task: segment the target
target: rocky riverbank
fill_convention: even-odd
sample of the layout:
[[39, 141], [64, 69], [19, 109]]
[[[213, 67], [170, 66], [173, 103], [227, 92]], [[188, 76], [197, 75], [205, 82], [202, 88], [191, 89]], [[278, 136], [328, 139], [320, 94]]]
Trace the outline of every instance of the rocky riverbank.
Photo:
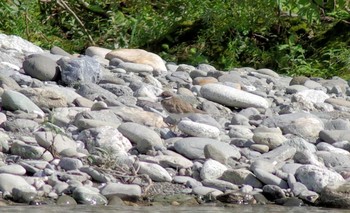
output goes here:
[[[123, 49], [113, 51], [97, 47], [89, 47], [83, 56], [72, 55], [57, 47], [46, 51], [18, 37], [0, 34], [0, 91], [1, 97], [0, 128], [0, 188], [3, 199], [2, 204], [73, 204], [108, 205], [204, 205], [259, 204], [274, 203], [282, 205], [312, 205], [345, 208], [350, 207], [348, 179], [350, 175], [350, 90], [348, 82], [336, 77], [329, 79], [281, 76], [271, 69], [236, 68], [230, 71], [220, 71], [207, 64], [201, 64], [196, 67], [183, 64], [165, 63], [158, 55], [141, 50]], [[161, 106], [159, 95], [164, 91], [170, 91], [183, 101], [199, 109], [205, 113], [169, 113]]]

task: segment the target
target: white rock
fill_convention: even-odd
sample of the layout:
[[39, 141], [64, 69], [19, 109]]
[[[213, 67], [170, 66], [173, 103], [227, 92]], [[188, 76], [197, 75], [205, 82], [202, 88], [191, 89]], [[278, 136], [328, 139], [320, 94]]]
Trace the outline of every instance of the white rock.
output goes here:
[[179, 122], [178, 125], [179, 130], [180, 130], [186, 134], [193, 136], [202, 137], [212, 138], [216, 138], [219, 136], [220, 132], [220, 130], [216, 127], [209, 125], [201, 123], [194, 122], [190, 120], [183, 120]]
[[6, 49], [11, 49], [21, 53], [40, 53], [44, 52], [41, 48], [35, 45], [30, 42], [19, 37], [14, 35], [10, 35], [0, 34], [0, 47]]
[[113, 196], [117, 196], [123, 199], [126, 198], [126, 199], [129, 198], [141, 197], [141, 188], [139, 185], [133, 184], [112, 183], [111, 183], [107, 183], [101, 190], [101, 194], [108, 197]]
[[216, 179], [222, 176], [222, 175], [227, 169], [227, 167], [219, 162], [211, 159], [208, 159], [203, 165], [203, 166], [200, 172], [200, 176], [203, 180], [210, 179]]
[[227, 106], [232, 107], [246, 108], [251, 107], [264, 108], [268, 108], [269, 104], [267, 100], [262, 97], [240, 90], [227, 86], [219, 84], [207, 84], [202, 87], [200, 91], [202, 96], [207, 99]]
[[140, 170], [139, 168], [139, 173], [148, 175], [153, 181], [164, 182], [169, 182], [173, 179], [172, 178], [168, 172], [162, 167], [156, 164], [144, 162], [139, 162]]
[[330, 184], [334, 184], [344, 182], [344, 178], [339, 174], [335, 172], [331, 171], [326, 168], [322, 168], [312, 165], [304, 165], [300, 167], [299, 167], [296, 172], [296, 178], [308, 188], [309, 190], [317, 192], [321, 192], [323, 188]]
[[12, 192], [12, 189], [16, 187], [16, 188], [25, 187], [32, 187], [35, 191], [34, 187], [33, 187], [29, 184], [27, 182], [23, 177], [11, 174], [10, 174], [2, 173], [4, 174], [0, 174], [0, 190], [3, 192]]
[[20, 165], [16, 164], [13, 164], [9, 165], [5, 165], [0, 167], [0, 173], [6, 173], [16, 175], [22, 175], [26, 174], [26, 172], [25, 168]]
[[306, 90], [300, 91], [295, 94], [294, 93], [294, 98], [296, 98], [296, 100], [302, 100], [313, 103], [313, 104], [322, 103], [327, 99], [329, 98], [329, 95], [328, 95], [324, 92], [320, 90], [316, 90], [308, 89], [310, 90]]

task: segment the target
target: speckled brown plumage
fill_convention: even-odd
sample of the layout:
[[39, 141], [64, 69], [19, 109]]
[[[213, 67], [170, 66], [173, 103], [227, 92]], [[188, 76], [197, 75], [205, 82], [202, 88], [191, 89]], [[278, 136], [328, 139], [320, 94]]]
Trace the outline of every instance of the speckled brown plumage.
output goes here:
[[165, 91], [159, 96], [164, 99], [162, 99], [161, 103], [164, 109], [169, 113], [179, 114], [186, 113], [205, 113], [205, 112], [194, 107], [190, 104], [186, 102], [180, 98], [176, 96], [172, 93], [168, 91]]

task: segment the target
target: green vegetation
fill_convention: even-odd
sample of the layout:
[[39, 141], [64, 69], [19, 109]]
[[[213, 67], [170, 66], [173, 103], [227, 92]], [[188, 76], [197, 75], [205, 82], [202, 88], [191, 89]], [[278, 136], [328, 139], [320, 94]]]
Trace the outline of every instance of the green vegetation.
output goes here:
[[165, 60], [188, 64], [209, 63], [214, 65], [219, 69], [228, 70], [234, 67], [247, 66], [258, 68], [267, 67], [288, 75], [320, 76], [326, 78], [334, 76], [340, 76], [349, 79], [350, 75], [350, 11], [348, 7], [348, 0], [297, 0], [293, 1], [283, 0], [216, 0], [108, 0], [104, 1], [92, 0], [40, 0], [36, 1], [24, 0], [2, 0], [0, 4], [0, 32], [18, 35], [46, 48], [56, 45], [70, 52], [81, 52], [87, 47], [93, 45], [109, 48], [141, 48], [160, 54]]

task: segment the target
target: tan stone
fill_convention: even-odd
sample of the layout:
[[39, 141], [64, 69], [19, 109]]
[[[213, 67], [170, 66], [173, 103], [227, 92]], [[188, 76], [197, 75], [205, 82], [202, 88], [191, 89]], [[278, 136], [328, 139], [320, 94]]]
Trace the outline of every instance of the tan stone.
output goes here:
[[124, 122], [134, 122], [142, 125], [156, 127], [167, 127], [167, 126], [164, 122], [162, 117], [156, 113], [145, 111], [141, 109], [129, 107], [125, 107], [121, 106], [123, 107], [111, 107], [110, 110], [123, 119]]
[[325, 103], [327, 103], [337, 106], [350, 107], [350, 101], [348, 101], [344, 99], [329, 98], [325, 100]]
[[40, 107], [53, 108], [62, 107], [66, 107], [67, 105], [67, 101], [65, 97], [61, 94], [55, 91], [54, 88], [25, 88], [18, 91], [26, 96], [37, 105]]
[[196, 85], [202, 85], [200, 86], [211, 83], [216, 83], [219, 81], [216, 78], [212, 77], [198, 77], [194, 79], [193, 84]]
[[140, 49], [117, 49], [119, 50], [114, 50], [108, 53], [107, 54], [105, 58], [110, 60], [113, 58], [118, 58], [124, 61], [125, 62], [130, 62], [142, 64], [146, 64], [152, 66], [154, 70], [160, 73], [162, 72], [166, 72], [167, 70], [163, 61], [161, 57], [153, 53]]

